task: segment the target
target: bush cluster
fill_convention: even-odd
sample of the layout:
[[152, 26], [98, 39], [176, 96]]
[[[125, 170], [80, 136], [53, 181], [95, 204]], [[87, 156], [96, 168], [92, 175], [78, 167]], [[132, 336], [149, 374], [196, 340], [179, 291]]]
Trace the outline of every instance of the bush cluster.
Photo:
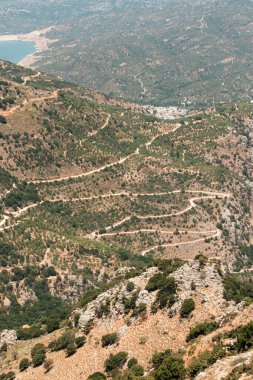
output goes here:
[[180, 309], [180, 314], [181, 318], [187, 318], [195, 308], [195, 303], [193, 299], [191, 298], [184, 300], [182, 305]]
[[118, 337], [117, 333], [110, 333], [112, 334], [107, 334], [103, 336], [102, 337], [102, 347], [104, 347], [115, 344], [117, 342], [118, 338]]
[[187, 342], [196, 338], [201, 335], [207, 335], [219, 327], [219, 324], [216, 322], [203, 321], [205, 322], [201, 323], [200, 323], [191, 329], [186, 339]]
[[34, 367], [40, 366], [45, 360], [46, 356], [46, 348], [43, 344], [39, 343], [32, 348], [31, 352], [32, 362]]
[[123, 367], [123, 366], [127, 360], [128, 353], [126, 352], [120, 352], [114, 355], [111, 354], [106, 360], [104, 364], [106, 372], [110, 372], [114, 370], [115, 369]]

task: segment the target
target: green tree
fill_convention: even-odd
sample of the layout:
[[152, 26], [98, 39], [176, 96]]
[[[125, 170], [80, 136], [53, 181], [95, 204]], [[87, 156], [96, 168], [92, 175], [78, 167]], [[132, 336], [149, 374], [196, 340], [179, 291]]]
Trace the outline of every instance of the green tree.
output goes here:
[[185, 379], [186, 372], [184, 367], [184, 363], [182, 358], [176, 355], [167, 355], [163, 360], [157, 371], [155, 373], [155, 380], [181, 380]]
[[131, 369], [135, 376], [143, 376], [144, 374], [144, 370], [142, 366], [138, 364], [136, 364], [132, 366]]
[[43, 344], [39, 343], [32, 348], [31, 353], [32, 358], [32, 362], [34, 366], [35, 367], [40, 366], [44, 361], [46, 357], [46, 348]]
[[135, 365], [139, 363], [138, 362], [136, 358], [132, 358], [128, 361], [127, 365], [129, 369], [130, 368]]
[[30, 363], [29, 359], [28, 358], [24, 358], [20, 361], [19, 366], [20, 373], [21, 372], [25, 370], [29, 367]]
[[184, 300], [180, 310], [180, 314], [181, 318], [187, 318], [190, 314], [195, 308], [195, 303], [193, 299], [191, 298]]
[[86, 338], [84, 336], [80, 336], [75, 339], [75, 344], [77, 348], [78, 348], [82, 347], [85, 343], [86, 342]]
[[122, 368], [127, 359], [128, 353], [126, 352], [120, 352], [114, 355], [111, 354], [106, 360], [104, 365], [105, 365], [106, 372], [110, 372], [117, 368]]
[[102, 373], [100, 372], [96, 372], [94, 373], [88, 377], [88, 380], [106, 380], [106, 376]]
[[76, 353], [76, 351], [77, 349], [75, 344], [73, 343], [69, 343], [66, 349], [66, 353], [67, 357], [71, 356]]
[[117, 342], [118, 337], [117, 333], [110, 333], [112, 334], [107, 334], [103, 336], [102, 337], [102, 347], [106, 347], [107, 346], [112, 345]]

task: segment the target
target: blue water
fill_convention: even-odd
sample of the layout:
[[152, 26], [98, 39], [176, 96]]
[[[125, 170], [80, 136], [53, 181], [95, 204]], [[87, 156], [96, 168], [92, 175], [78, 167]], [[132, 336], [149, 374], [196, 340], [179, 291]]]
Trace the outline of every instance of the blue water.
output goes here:
[[16, 64], [19, 62], [28, 55], [34, 53], [36, 50], [35, 44], [33, 42], [21, 41], [0, 41], [0, 59], [6, 60]]

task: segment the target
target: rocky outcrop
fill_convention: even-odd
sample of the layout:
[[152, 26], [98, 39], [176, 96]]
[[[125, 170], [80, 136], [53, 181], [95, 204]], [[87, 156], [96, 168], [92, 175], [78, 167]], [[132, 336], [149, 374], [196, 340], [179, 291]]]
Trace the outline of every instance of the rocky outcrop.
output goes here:
[[37, 299], [35, 292], [31, 289], [24, 285], [24, 283], [21, 283], [16, 289], [16, 291], [15, 291], [18, 303], [22, 306], [28, 301], [31, 302], [35, 302]]
[[36, 295], [34, 291], [24, 284], [24, 281], [20, 281], [18, 285], [18, 283], [13, 281], [14, 282], [11, 282], [12, 289], [9, 293], [0, 295], [0, 304], [5, 308], [9, 308], [11, 305], [10, 296], [11, 292], [16, 298], [20, 306], [23, 306], [27, 301], [30, 302], [35, 302], [37, 299]]
[[69, 275], [58, 281], [55, 277], [51, 277], [48, 282], [48, 286], [51, 294], [60, 298], [65, 301], [72, 303], [78, 302], [85, 291], [94, 287], [91, 283], [84, 281], [82, 277], [74, 275]]
[[197, 375], [196, 380], [222, 380], [226, 378], [231, 372], [233, 369], [244, 364], [249, 364], [253, 359], [253, 351], [248, 352], [237, 355], [228, 357], [221, 360], [219, 360], [213, 365], [203, 372]]
[[5, 342], [8, 345], [13, 345], [17, 340], [17, 334], [15, 330], [3, 330], [0, 334], [0, 348]]
[[[185, 264], [169, 276], [174, 276], [177, 285], [176, 302], [170, 307], [164, 308], [162, 312], [167, 313], [168, 318], [178, 314], [184, 300], [188, 298], [193, 298], [196, 303], [198, 319], [203, 320], [213, 315], [217, 319], [221, 319], [226, 315], [238, 309], [233, 302], [227, 302], [223, 296], [223, 289], [222, 278], [214, 264], [210, 264], [200, 267], [199, 261], [192, 261]], [[131, 299], [135, 294], [135, 307], [137, 308], [142, 304], [146, 304], [148, 314], [151, 310], [151, 306], [155, 301], [157, 292], [148, 292], [145, 288], [148, 281], [158, 270], [157, 268], [150, 268], [142, 274], [116, 286], [99, 295], [95, 300], [91, 302], [83, 309], [78, 309], [73, 313], [79, 315], [78, 327], [84, 332], [90, 326], [100, 322], [106, 325], [113, 325], [118, 319], [126, 316], [125, 309], [125, 301]], [[134, 284], [134, 288], [129, 292], [127, 285], [129, 281]], [[137, 319], [130, 315], [131, 320]], [[72, 323], [74, 323], [74, 314], [72, 318]]]
[[[153, 303], [156, 295], [148, 292], [144, 289], [149, 278], [153, 276], [156, 271], [157, 273], [157, 268], [150, 268], [138, 277], [131, 278], [130, 280], [134, 285], [134, 289], [130, 291], [127, 290], [127, 280], [126, 282], [116, 286], [101, 294], [93, 301], [89, 303], [85, 309], [79, 309], [74, 312], [80, 315], [78, 327], [84, 331], [89, 324], [93, 323], [99, 319], [98, 315], [100, 310], [106, 308], [107, 321], [111, 323], [124, 315], [124, 307], [123, 300], [131, 298], [134, 292], [138, 290], [138, 296], [136, 302], [136, 307], [142, 303], [149, 305]], [[105, 320], [102, 321], [105, 323]]]

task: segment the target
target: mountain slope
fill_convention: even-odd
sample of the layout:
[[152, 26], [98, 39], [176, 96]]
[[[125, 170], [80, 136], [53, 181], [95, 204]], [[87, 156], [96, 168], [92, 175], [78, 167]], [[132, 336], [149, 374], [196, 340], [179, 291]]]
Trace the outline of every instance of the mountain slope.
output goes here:
[[[194, 343], [187, 345], [186, 337], [195, 325], [207, 321], [213, 329], [227, 327], [232, 331], [231, 321], [238, 319], [237, 325], [250, 322], [252, 295], [251, 273], [228, 274], [237, 270], [247, 270], [252, 264], [251, 227], [252, 103], [224, 104], [211, 109], [193, 110], [173, 120], [161, 120], [137, 105], [111, 98], [55, 78], [0, 61], [0, 175], [1, 181], [0, 248], [2, 269], [0, 273], [1, 299], [0, 328], [5, 331], [0, 343], [13, 343], [17, 331], [18, 342], [1, 353], [2, 371], [14, 369], [17, 374], [19, 361], [30, 354], [31, 347], [37, 342], [48, 343], [70, 326], [73, 350], [73, 334], [86, 336], [87, 343], [71, 358], [65, 359], [64, 351], [57, 352], [52, 344], [46, 355], [54, 360], [54, 368], [46, 375], [51, 378], [69, 378], [67, 369], [78, 378], [85, 378], [93, 372], [103, 370], [104, 361], [110, 352], [129, 351], [129, 356], [135, 356], [147, 372], [151, 370], [150, 360], [154, 351], [189, 349], [182, 357], [187, 368], [194, 351]], [[30, 367], [27, 371], [18, 373], [19, 379], [44, 378], [44, 368]], [[102, 335], [120, 331], [120, 340], [109, 348], [101, 348]], [[158, 283], [145, 290], [148, 280]], [[190, 310], [189, 314], [183, 316], [182, 307]]]

